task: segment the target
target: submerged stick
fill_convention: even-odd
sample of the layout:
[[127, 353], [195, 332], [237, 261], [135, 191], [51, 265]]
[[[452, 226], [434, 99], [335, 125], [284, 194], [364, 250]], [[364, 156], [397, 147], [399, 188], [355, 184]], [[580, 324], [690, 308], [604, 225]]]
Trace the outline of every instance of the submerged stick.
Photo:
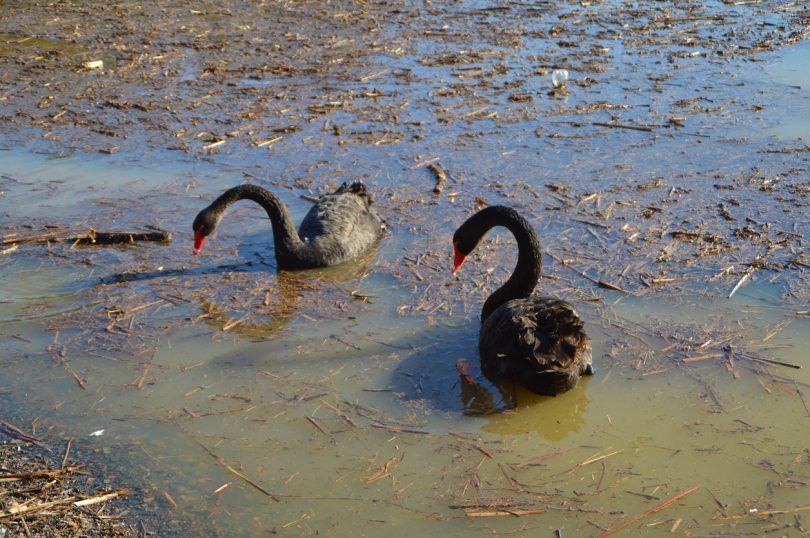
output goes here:
[[794, 387], [802, 403], [806, 413], [809, 418], [810, 416], [810, 408], [808, 408], [808, 405], [801, 390], [798, 386], [798, 385], [794, 380]]
[[409, 433], [427, 435], [431, 433], [427, 431], [414, 429], [392, 425], [390, 425], [377, 421], [376, 421], [371, 424], [371, 427], [385, 430], [390, 431], [397, 433]]
[[526, 515], [542, 514], [547, 511], [544, 509], [530, 509], [526, 510], [508, 510], [486, 511], [467, 511], [466, 514], [469, 517], [487, 517], [510, 516], [514, 516], [518, 517]]
[[70, 451], [72, 443], [72, 438], [69, 438], [66, 447], [64, 455], [61, 463], [61, 467], [63, 470], [66, 466]]
[[307, 414], [306, 418], [309, 422], [315, 426], [322, 434], [326, 435], [330, 435], [320, 424], [315, 418], [308, 415]]
[[795, 369], [800, 369], [803, 367], [801, 365], [777, 360], [758, 357], [748, 353], [738, 353], [737, 356], [739, 358], [745, 359], [757, 362], [787, 367]]
[[12, 437], [35, 445], [51, 453], [52, 453], [51, 449], [47, 446], [39, 439], [27, 434], [17, 427], [0, 418], [0, 431]]
[[626, 522], [618, 526], [608, 530], [597, 536], [597, 538], [603, 538], [613, 534], [659, 511], [664, 509], [690, 494], [698, 490], [701, 486], [695, 486], [662, 503]]
[[59, 361], [70, 375], [72, 376], [82, 390], [87, 390], [86, 386], [81, 378], [78, 374], [66, 360], [66, 346], [64, 343], [57, 355]]
[[230, 472], [243, 480], [253, 487], [271, 498], [276, 502], [280, 502], [280, 498], [253, 481], [239, 472], [231, 466], [220, 456], [213, 452], [200, 442], [195, 440], [196, 443], [200, 446], [211, 456]]

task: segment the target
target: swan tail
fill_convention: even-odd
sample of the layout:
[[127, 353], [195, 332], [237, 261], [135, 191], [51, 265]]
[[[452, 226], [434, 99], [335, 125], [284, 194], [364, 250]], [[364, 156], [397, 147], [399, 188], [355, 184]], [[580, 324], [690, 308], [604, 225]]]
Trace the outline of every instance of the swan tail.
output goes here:
[[359, 181], [349, 183], [343, 182], [333, 194], [352, 194], [360, 198], [365, 200], [369, 206], [372, 202], [371, 196], [366, 187], [365, 184]]

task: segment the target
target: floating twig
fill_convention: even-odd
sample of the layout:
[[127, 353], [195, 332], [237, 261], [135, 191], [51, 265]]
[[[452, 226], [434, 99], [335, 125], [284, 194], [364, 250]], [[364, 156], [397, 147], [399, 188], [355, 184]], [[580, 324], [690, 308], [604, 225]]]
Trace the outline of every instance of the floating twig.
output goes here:
[[597, 126], [603, 127], [625, 129], [630, 130], [634, 130], [646, 132], [652, 132], [655, 127], [649, 126], [641, 126], [622, 124], [615, 123], [597, 122], [593, 122], [592, 125]]
[[391, 69], [386, 69], [381, 71], [365, 76], [360, 79], [360, 82], [365, 82], [381, 76], [389, 72], [390, 70]]
[[172, 508], [176, 510], [178, 509], [178, 506], [176, 502], [173, 498], [168, 492], [164, 490], [163, 493], [164, 498], [168, 501]]
[[[609, 457], [617, 454], [623, 452], [623, 450], [618, 450], [602, 455], [595, 455], [592, 457], [587, 459], [579, 464], [577, 466], [584, 466], [597, 461], [603, 460]], [[610, 450], [609, 449], [604, 450]]]
[[633, 293], [614, 284], [602, 280], [596, 279], [588, 275], [584, 272], [572, 266], [569, 260], [562, 260], [551, 254], [551, 257], [556, 261], [575, 272], [584, 278], [596, 284], [602, 288], [621, 292], [629, 295], [633, 295]]
[[427, 168], [431, 170], [435, 174], [436, 178], [436, 183], [433, 190], [433, 193], [440, 194], [442, 190], [447, 177], [446, 171], [441, 167], [435, 164], [427, 164]]
[[761, 517], [773, 515], [795, 513], [810, 510], [810, 505], [796, 508], [780, 510], [773, 510], [753, 511], [743, 515], [727, 516], [715, 518], [715, 520], [733, 520], [744, 519], [750, 517]]
[[366, 483], [369, 484], [374, 482], [380, 479], [391, 475], [389, 471], [392, 466], [397, 463], [398, 460], [397, 457], [392, 457], [374, 473], [367, 479]]
[[662, 503], [624, 523], [600, 534], [597, 538], [603, 538], [613, 534], [659, 511], [664, 509], [690, 494], [698, 490], [700, 486], [695, 486]]
[[747, 269], [745, 273], [739, 280], [730, 292], [727, 297], [727, 299], [731, 299], [741, 286], [748, 280], [751, 275], [755, 270], [755, 267], [752, 266]]
[[410, 167], [411, 171], [421, 167], [426, 166], [432, 163], [439, 161], [440, 157], [434, 157], [419, 162], [415, 164]]
[[106, 245], [130, 243], [147, 241], [162, 242], [166, 243], [170, 242], [172, 237], [170, 232], [161, 230], [149, 232], [99, 232], [92, 229], [83, 233], [76, 230], [61, 230], [28, 236], [18, 237], [11, 237], [0, 241], [2, 245], [34, 244], [54, 242], [70, 242], [74, 245]]

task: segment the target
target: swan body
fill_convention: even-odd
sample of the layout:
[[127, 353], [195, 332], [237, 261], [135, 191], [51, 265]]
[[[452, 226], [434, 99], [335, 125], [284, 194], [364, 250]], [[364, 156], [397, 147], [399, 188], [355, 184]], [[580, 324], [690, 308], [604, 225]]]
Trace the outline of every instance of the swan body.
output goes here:
[[244, 184], [227, 190], [198, 214], [193, 223], [194, 237], [194, 255], [200, 254], [205, 238], [215, 230], [227, 208], [238, 200], [249, 199], [261, 205], [266, 211], [271, 222], [277, 262], [280, 269], [299, 269], [332, 266], [354, 258], [373, 246], [384, 233], [384, 221], [371, 206], [371, 198], [362, 182], [344, 183], [335, 191], [322, 197], [309, 211], [296, 232], [288, 209], [275, 194], [257, 185]]
[[518, 244], [518, 261], [511, 277], [486, 300], [481, 313], [482, 323], [479, 335], [479, 350], [482, 371], [490, 380], [514, 379], [532, 392], [545, 395], [555, 395], [574, 388], [582, 374], [593, 374], [591, 342], [584, 330], [584, 326], [573, 307], [567, 302], [555, 298], [532, 296], [533, 291], [540, 277], [541, 265], [540, 243], [531, 224], [513, 209], [503, 206], [490, 206], [476, 213], [457, 229], [454, 236], [454, 274], [488, 231], [495, 226], [504, 226], [512, 232]]

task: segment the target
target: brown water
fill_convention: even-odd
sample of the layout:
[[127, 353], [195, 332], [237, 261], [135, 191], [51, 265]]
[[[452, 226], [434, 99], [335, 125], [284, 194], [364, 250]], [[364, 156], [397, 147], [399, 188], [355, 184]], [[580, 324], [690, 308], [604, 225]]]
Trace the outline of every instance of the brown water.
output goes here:
[[[649, 327], [685, 339], [742, 333], [750, 343], [744, 348], [766, 358], [807, 366], [808, 320], [780, 298], [780, 280], [762, 279], [738, 292], [731, 301], [694, 292], [647, 299], [607, 293], [607, 306], [582, 308], [593, 338], [598, 374], [557, 399], [517, 393], [517, 410], [484, 416], [466, 416], [456, 359], [476, 357], [476, 306], [397, 317], [397, 307], [413, 303], [412, 291], [373, 268], [396, 256], [397, 231], [385, 241], [368, 275], [341, 282], [318, 274], [312, 293], [336, 295], [359, 288], [372, 302], [351, 301], [345, 311], [321, 318], [295, 313], [243, 337], [237, 330], [221, 331], [222, 323], [191, 319], [200, 314], [199, 305], [163, 302], [131, 316], [136, 322], [129, 340], [144, 340], [145, 347], [124, 352], [61, 316], [138, 292], [139, 282], [115, 286], [100, 295], [91, 291], [101, 276], [97, 259], [89, 270], [74, 262], [81, 256], [127, 257], [128, 249], [101, 252], [52, 248], [59, 258], [42, 257], [44, 246], [26, 246], [3, 260], [2, 325], [6, 392], [38, 429], [56, 428], [55, 437], [72, 437], [80, 452], [107, 454], [109, 480], [137, 483], [147, 508], [162, 513], [172, 527], [231, 535], [258, 535], [272, 529], [293, 534], [366, 534], [434, 532], [457, 535], [474, 531], [551, 533], [556, 528], [569, 535], [592, 535], [621, 522], [694, 485], [702, 488], [676, 505], [643, 521], [645, 533], [667, 534], [679, 518], [681, 531], [763, 532], [772, 525], [755, 518], [718, 522], [722, 502], [728, 515], [801, 506], [808, 465], [807, 426], [810, 416], [797, 391], [807, 392], [808, 369], [767, 368], [787, 381], [749, 370], [759, 364], [738, 359], [735, 378], [723, 359], [684, 363], [659, 352], [672, 342], [639, 333], [636, 338], [610, 324]], [[1, 163], [6, 176], [68, 178], [75, 174], [91, 184], [109, 174], [109, 167], [72, 158], [55, 161], [5, 152]], [[495, 498], [519, 499], [522, 507], [547, 508], [547, 513], [523, 517], [470, 518], [454, 506]], [[179, 253], [188, 250], [181, 228], [172, 247], [147, 247], [169, 268], [161, 249], [174, 252], [183, 266], [206, 266], [208, 260], [184, 260]], [[139, 332], [138, 316], [174, 320], [156, 335]], [[246, 288], [258, 280], [271, 289], [277, 275], [268, 267], [246, 273]], [[66, 358], [85, 383], [83, 391], [57, 359], [61, 343], [67, 344]], [[226, 464], [280, 498], [278, 503], [227, 470]], [[131, 181], [150, 190], [149, 171], [131, 171]], [[793, 322], [765, 342], [771, 328], [785, 319]], [[417, 433], [387, 431], [374, 425], [402, 426]], [[70, 201], [61, 197], [51, 207], [56, 216]], [[435, 274], [438, 286], [453, 283], [449, 274]], [[313, 297], [298, 297], [303, 313]], [[116, 167], [116, 177], [126, 178], [128, 167]], [[30, 210], [22, 197], [13, 211]]]
[[[510, 534], [596, 536], [697, 485], [699, 489], [626, 529], [624, 535], [803, 535], [805, 511], [758, 517], [759, 512], [805, 508], [810, 480], [807, 257], [807, 152], [767, 153], [806, 145], [806, 123], [793, 120], [808, 111], [807, 46], [802, 43], [760, 63], [741, 61], [717, 70], [710, 60], [691, 68], [651, 102], [691, 97], [682, 77], [727, 109], [690, 112], [688, 134], [611, 131], [594, 139], [540, 137], [522, 120], [447, 126], [408, 147], [340, 144], [318, 124], [288, 138], [258, 155], [245, 148], [204, 158], [179, 152], [126, 150], [111, 156], [77, 151], [34, 153], [9, 147], [0, 152], [3, 235], [37, 233], [46, 225], [107, 230], [157, 225], [174, 233], [172, 244], [97, 249], [71, 248], [69, 244], [26, 245], [0, 256], [0, 327], [3, 415], [60, 448], [67, 439], [113, 487], [134, 487], [132, 514], [162, 535], [258, 536], [269, 533], [342, 536]], [[592, 336], [597, 375], [556, 399], [498, 390], [482, 379], [478, 389], [466, 385], [455, 367], [458, 359], [477, 360], [478, 311], [486, 295], [511, 269], [515, 256], [508, 235], [497, 235], [456, 279], [448, 273], [451, 230], [475, 207], [474, 196], [520, 207], [536, 225], [546, 252], [543, 290], [575, 302]], [[298, 194], [323, 192], [339, 181], [358, 176], [369, 184], [392, 229], [371, 259], [324, 271], [277, 273], [262, 213], [246, 205], [231, 211], [201, 258], [191, 258], [190, 221], [210, 197], [243, 179], [243, 170], [280, 191], [298, 221], [310, 205]], [[440, 198], [430, 194], [433, 178], [412, 165], [435, 156], [455, 176]], [[545, 509], [543, 514], [472, 517], [463, 510]], [[630, 89], [642, 71], [603, 92], [641, 99]], [[728, 299], [750, 262], [762, 254], [767, 261]], [[681, 228], [720, 237], [688, 242], [671, 238]], [[495, 131], [472, 143], [458, 133], [480, 127]], [[596, 286], [594, 279], [620, 284], [630, 295]], [[407, 89], [417, 94], [432, 83], [416, 80]], [[734, 214], [734, 222], [716, 215], [719, 204]], [[753, 104], [767, 105], [762, 113], [738, 113]], [[733, 362], [722, 349], [733, 344]], [[574, 209], [558, 210], [567, 198]]]

